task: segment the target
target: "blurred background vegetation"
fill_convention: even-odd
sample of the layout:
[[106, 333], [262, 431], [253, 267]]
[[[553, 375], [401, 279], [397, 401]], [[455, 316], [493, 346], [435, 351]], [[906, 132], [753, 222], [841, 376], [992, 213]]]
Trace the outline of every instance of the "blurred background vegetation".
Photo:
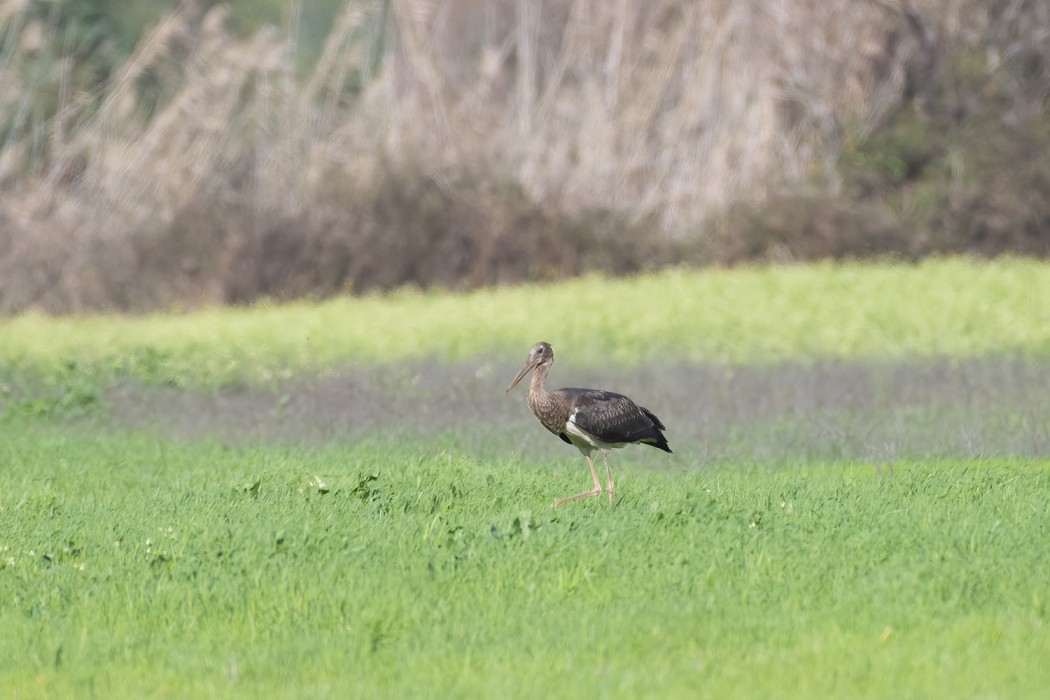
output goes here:
[[671, 264], [728, 265], [740, 262], [882, 257], [911, 260], [934, 254], [1050, 254], [1050, 3], [1040, 0], [796, 0], [776, 4], [728, 0], [356, 0], [0, 0], [0, 313], [154, 309], [338, 294], [411, 285], [459, 288], [565, 277], [593, 270], [619, 275]]

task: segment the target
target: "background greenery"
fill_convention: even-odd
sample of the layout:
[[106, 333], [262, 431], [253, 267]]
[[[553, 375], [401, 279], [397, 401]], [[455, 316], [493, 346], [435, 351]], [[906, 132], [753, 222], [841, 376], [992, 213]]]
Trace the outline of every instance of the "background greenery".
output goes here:
[[123, 376], [157, 384], [198, 385], [265, 382], [346, 362], [371, 363], [420, 358], [468, 359], [500, 353], [515, 359], [539, 338], [552, 342], [563, 359], [583, 364], [613, 361], [628, 366], [648, 360], [684, 360], [720, 363], [764, 363], [835, 358], [898, 359], [924, 357], [967, 357], [1021, 353], [1045, 357], [1050, 354], [1050, 279], [1045, 264], [1012, 258], [984, 264], [962, 259], [929, 260], [916, 266], [844, 264], [695, 271], [681, 269], [617, 280], [589, 277], [546, 286], [489, 289], [465, 294], [421, 293], [403, 289], [400, 293], [278, 305], [263, 303], [247, 309], [217, 307], [188, 313], [157, 313], [144, 316], [86, 316], [53, 318], [33, 313], [0, 320], [0, 360], [10, 373], [57, 383], [72, 377], [104, 382]]

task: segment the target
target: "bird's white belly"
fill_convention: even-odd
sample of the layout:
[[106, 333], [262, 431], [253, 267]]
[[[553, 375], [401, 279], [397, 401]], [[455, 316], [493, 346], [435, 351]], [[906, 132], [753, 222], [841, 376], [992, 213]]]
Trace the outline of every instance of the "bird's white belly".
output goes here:
[[612, 448], [622, 448], [626, 443], [607, 443], [579, 427], [575, 422], [575, 413], [569, 417], [565, 424], [565, 433], [573, 444], [579, 449], [585, 451], [596, 450], [604, 450]]

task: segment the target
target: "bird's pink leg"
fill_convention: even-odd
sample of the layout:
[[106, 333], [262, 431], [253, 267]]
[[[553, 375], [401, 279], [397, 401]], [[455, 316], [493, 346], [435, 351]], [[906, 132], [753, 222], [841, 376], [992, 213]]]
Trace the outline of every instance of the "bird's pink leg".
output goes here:
[[556, 500], [552, 505], [554, 507], [569, 501], [581, 498], [597, 495], [601, 493], [601, 485], [591, 458], [589, 455], [585, 454], [592, 476], [594, 484], [594, 489], [592, 490]]
[[609, 503], [612, 507], [614, 498], [614, 488], [613, 479], [611, 475], [611, 471], [608, 464], [607, 454], [606, 450], [602, 450], [606, 473], [607, 473], [607, 485], [606, 489], [608, 494]]

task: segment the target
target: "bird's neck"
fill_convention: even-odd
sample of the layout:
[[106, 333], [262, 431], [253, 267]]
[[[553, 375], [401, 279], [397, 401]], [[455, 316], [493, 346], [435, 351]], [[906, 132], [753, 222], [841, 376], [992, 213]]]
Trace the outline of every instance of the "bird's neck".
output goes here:
[[544, 386], [544, 381], [549, 370], [549, 365], [542, 365], [534, 371], [531, 381], [527, 399], [530, 407], [535, 414], [548, 404], [550, 396]]
[[540, 366], [535, 370], [531, 380], [530, 389], [527, 397], [528, 405], [538, 420], [552, 433], [559, 434], [564, 428], [566, 416], [561, 413], [560, 407], [554, 396], [548, 393], [544, 387], [544, 382], [550, 366]]
[[529, 394], [530, 396], [543, 397], [547, 395], [544, 385], [544, 381], [549, 370], [549, 365], [541, 365], [535, 370], [531, 379]]

